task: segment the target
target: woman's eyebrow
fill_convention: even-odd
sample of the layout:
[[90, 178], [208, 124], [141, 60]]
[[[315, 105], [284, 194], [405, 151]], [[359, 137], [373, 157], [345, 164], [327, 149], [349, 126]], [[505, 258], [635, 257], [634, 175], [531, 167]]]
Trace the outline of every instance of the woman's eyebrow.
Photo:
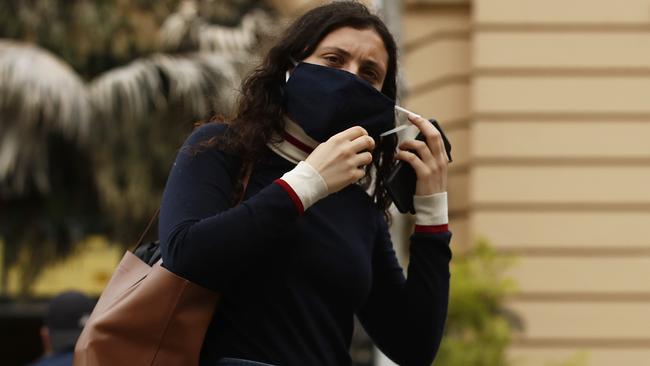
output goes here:
[[341, 54], [346, 58], [351, 56], [351, 53], [339, 47], [331, 46], [327, 46], [329, 47], [323, 47], [321, 50], [321, 52], [327, 52], [325, 51], [336, 52]]
[[[328, 46], [320, 49], [320, 52], [334, 52], [338, 53], [347, 58], [351, 57], [351, 53], [339, 47], [333, 46]], [[384, 67], [379, 63], [371, 59], [365, 59], [362, 63], [367, 66], [368, 66], [372, 67], [381, 72], [385, 72], [385, 67]]]

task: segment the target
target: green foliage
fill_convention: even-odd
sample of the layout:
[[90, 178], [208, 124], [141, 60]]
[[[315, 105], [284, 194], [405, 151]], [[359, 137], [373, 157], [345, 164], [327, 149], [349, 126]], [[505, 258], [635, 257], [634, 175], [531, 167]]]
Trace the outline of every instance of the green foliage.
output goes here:
[[[176, 11], [182, 0], [2, 0], [0, 4], [0, 38], [17, 39], [37, 44], [62, 58], [88, 81], [107, 70], [160, 50], [160, 45], [157, 38], [160, 27], [169, 15]], [[197, 1], [199, 15], [210, 23], [236, 26], [246, 12], [257, 5], [258, 1], [250, 0], [221, 0], [219, 1]]]
[[[515, 315], [502, 307], [507, 296], [512, 295], [516, 289], [515, 281], [505, 275], [505, 271], [513, 264], [515, 258], [501, 255], [484, 240], [480, 240], [472, 250], [464, 253], [456, 254], [451, 265], [451, 282], [449, 311], [445, 333], [441, 346], [433, 366], [498, 366], [527, 365], [526, 360], [514, 360], [508, 359], [506, 351], [515, 329], [522, 329], [521, 320]], [[583, 366], [587, 364], [588, 356], [585, 352], [578, 352], [566, 360], [550, 363], [546, 366]]]
[[73, 1], [51, 0], [11, 0], [0, 2], [0, 38], [18, 39], [38, 44], [56, 54], [72, 66], [79, 74], [89, 79], [115, 66], [124, 64], [138, 57], [154, 52], [157, 46], [156, 35], [158, 29], [167, 16], [176, 9], [179, 0], [136, 1], [118, 0], [77, 0]]
[[[21, 295], [28, 296], [31, 283], [44, 266], [66, 256], [85, 235], [98, 233], [124, 245], [131, 245], [158, 205], [169, 169], [180, 145], [191, 130], [194, 122], [215, 113], [227, 115], [232, 104], [229, 95], [245, 71], [240, 60], [227, 59], [213, 50], [209, 52], [194, 48], [187, 54], [161, 54], [160, 28], [166, 21], [179, 15], [180, 0], [0, 0], [0, 45], [29, 62], [1, 59], [5, 78], [0, 91], [0, 137], [14, 131], [10, 145], [26, 157], [22, 160], [14, 159], [21, 167], [26, 189], [18, 191], [10, 189], [17, 173], [0, 182], [0, 235], [6, 244], [0, 259], [0, 297], [6, 289], [6, 270], [16, 264], [22, 273]], [[207, 26], [238, 25], [245, 13], [258, 5], [255, 0], [198, 0], [194, 22]], [[59, 112], [73, 110], [66, 101], [80, 101], [64, 81], [79, 80], [79, 76], [86, 81], [79, 86], [81, 96], [88, 97], [89, 117], [83, 118], [78, 112], [69, 119], [79, 126], [87, 126], [88, 134], [62, 134]], [[229, 28], [213, 30], [212, 35], [219, 40], [223, 34], [241, 34], [258, 30], [239, 26], [233, 31]], [[46, 78], [24, 67], [16, 69], [14, 65], [50, 65], [51, 70], [41, 67], [35, 70], [52, 77]], [[232, 39], [259, 40], [247, 34]], [[252, 41], [238, 48], [254, 46], [253, 52], [260, 48]], [[35, 116], [33, 123], [25, 123], [26, 116]], [[18, 46], [32, 51], [17, 53]], [[61, 73], [69, 66], [74, 70], [68, 73]], [[6, 146], [0, 138], [0, 151]], [[33, 51], [46, 48], [50, 53]], [[231, 38], [224, 41], [232, 46]], [[63, 95], [69, 98], [51, 98]]]
[[503, 310], [502, 305], [506, 296], [514, 291], [515, 286], [513, 281], [504, 277], [504, 272], [513, 260], [500, 255], [484, 241], [480, 241], [471, 251], [454, 256], [451, 266], [451, 287], [449, 311], [445, 334], [434, 366], [503, 366], [508, 365], [505, 352], [511, 338], [512, 326], [510, 318]]

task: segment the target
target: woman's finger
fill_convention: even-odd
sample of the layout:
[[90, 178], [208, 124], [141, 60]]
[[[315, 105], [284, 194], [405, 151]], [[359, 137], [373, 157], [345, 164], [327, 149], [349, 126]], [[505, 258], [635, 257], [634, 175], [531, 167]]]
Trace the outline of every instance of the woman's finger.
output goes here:
[[438, 161], [444, 162], [446, 165], [449, 161], [441, 134], [436, 130], [438, 132], [437, 135], [432, 138], [432, 141], [427, 141], [431, 149], [437, 152], [433, 154], [440, 160]]
[[434, 136], [438, 133], [437, 129], [433, 126], [431, 122], [418, 115], [412, 114], [408, 114], [408, 120], [416, 126], [420, 131], [425, 138], [430, 138]]
[[415, 151], [422, 161], [426, 164], [430, 166], [434, 163], [434, 156], [428, 145], [425, 142], [417, 140], [408, 140], [399, 145], [399, 149], [404, 150]]
[[[435, 128], [431, 122], [427, 120], [420, 116], [413, 114], [409, 114], [408, 118], [410, 122], [417, 126], [424, 137], [424, 139], [432, 152], [433, 156], [440, 156], [440, 154], [446, 154], [446, 152], [442, 138], [440, 132]], [[449, 161], [447, 159], [443, 161]]]
[[354, 181], [357, 181], [361, 179], [366, 176], [366, 170], [362, 167], [355, 169], [353, 173], [354, 177]]
[[350, 146], [355, 153], [366, 150], [370, 151], [374, 150], [375, 146], [375, 142], [373, 138], [367, 135], [362, 135], [352, 140]]
[[353, 126], [331, 137], [330, 139], [336, 141], [351, 141], [361, 136], [368, 135], [368, 133], [363, 127], [359, 126]]
[[357, 154], [353, 159], [353, 164], [354, 166], [359, 167], [365, 166], [371, 163], [373, 158], [372, 153], [368, 152], [364, 152]]
[[418, 156], [411, 152], [402, 150], [397, 153], [394, 157], [398, 160], [404, 161], [411, 165], [415, 171], [416, 175], [418, 179], [424, 179], [431, 174], [431, 170]]

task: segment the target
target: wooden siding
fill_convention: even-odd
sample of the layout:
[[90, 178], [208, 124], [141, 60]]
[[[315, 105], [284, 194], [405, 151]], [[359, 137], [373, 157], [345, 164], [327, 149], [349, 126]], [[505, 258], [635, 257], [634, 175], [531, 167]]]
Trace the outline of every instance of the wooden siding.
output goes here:
[[570, 161], [581, 163], [601, 163], [609, 161], [623, 164], [650, 161], [650, 123], [620, 120], [582, 121], [561, 120], [555, 121], [538, 121], [521, 119], [513, 121], [478, 121], [472, 131], [473, 137], [473, 158], [482, 161], [498, 160], [521, 161], [539, 161], [543, 160]]
[[510, 348], [509, 355], [513, 362], [513, 365], [538, 366], [560, 365], [567, 360], [575, 359], [587, 362], [579, 365], [599, 366], [626, 365], [646, 365], [648, 360], [650, 360], [650, 351], [641, 347], [611, 347], [607, 348], [599, 347], [580, 347], [572, 346], [559, 348], [557, 347], [521, 347], [516, 345]]
[[492, 25], [504, 26], [513, 25], [541, 25], [548, 26], [567, 25], [574, 26], [595, 25], [599, 26], [626, 25], [648, 26], [648, 18], [650, 14], [650, 7], [647, 0], [627, 0], [623, 1], [617, 0], [473, 0], [474, 23], [479, 26]]
[[585, 207], [565, 208], [557, 207], [534, 207], [526, 210], [485, 208], [472, 210], [471, 227], [476, 234], [490, 239], [493, 245], [505, 251], [527, 253], [547, 253], [552, 252], [617, 254], [622, 255], [627, 253], [642, 254], [644, 250], [650, 251], [650, 212], [646, 209], [632, 210], [624, 208], [594, 209]]
[[475, 0], [472, 4], [472, 58], [469, 176], [469, 207], [468, 228], [470, 237], [485, 237], [502, 252], [517, 255], [510, 273], [519, 283], [519, 292], [509, 301], [509, 308], [521, 317], [523, 327], [511, 348], [510, 355], [517, 364], [543, 365], [564, 360], [583, 350], [589, 366], [614, 364], [637, 365], [650, 364], [650, 287], [647, 280], [650, 275], [650, 91], [650, 0]]
[[536, 32], [534, 37], [525, 33], [501, 32], [480, 32], [476, 35], [475, 60], [474, 66], [480, 70], [491, 68], [539, 68], [543, 69], [554, 68], [575, 68], [582, 72], [593, 71], [604, 67], [608, 71], [614, 70], [621, 72], [624, 68], [632, 71], [636, 68], [647, 70], [650, 66], [650, 33], [641, 31], [625, 32], [613, 32], [605, 30], [591, 32], [582, 31], [566, 33], [559, 37], [556, 31]]
[[449, 188], [450, 224], [454, 234], [453, 246], [459, 248], [469, 245], [468, 222], [467, 216], [470, 204], [469, 199], [469, 181], [468, 168], [470, 156], [469, 148], [470, 88], [471, 59], [470, 54], [470, 21], [469, 8], [465, 6], [425, 6], [418, 4], [412, 6], [407, 3], [403, 12], [402, 55], [402, 63], [407, 90], [405, 101], [405, 107], [427, 117], [435, 117], [443, 126], [452, 144], [454, 161], [450, 167]]

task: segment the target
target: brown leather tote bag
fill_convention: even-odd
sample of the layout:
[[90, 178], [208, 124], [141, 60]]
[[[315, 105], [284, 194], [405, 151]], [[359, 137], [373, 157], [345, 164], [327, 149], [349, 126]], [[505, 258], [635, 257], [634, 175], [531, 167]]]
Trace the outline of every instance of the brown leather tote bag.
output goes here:
[[204, 336], [218, 302], [218, 294], [195, 284], [174, 274], [162, 267], [160, 261], [151, 267], [130, 252], [126, 252], [89, 318], [76, 344], [74, 358], [74, 366], [109, 365], [157, 365], [197, 365]]
[[[85, 325], [75, 347], [73, 365], [78, 366], [187, 366], [198, 365], [200, 352], [207, 329], [219, 300], [219, 294], [191, 282], [174, 274], [161, 266], [161, 259], [153, 265], [149, 265], [131, 252], [127, 251], [114, 272]], [[246, 168], [244, 179], [244, 193], [250, 176], [250, 168]], [[146, 233], [157, 216], [155, 214], [144, 233]], [[138, 248], [142, 242], [143, 234], [138, 242]]]

